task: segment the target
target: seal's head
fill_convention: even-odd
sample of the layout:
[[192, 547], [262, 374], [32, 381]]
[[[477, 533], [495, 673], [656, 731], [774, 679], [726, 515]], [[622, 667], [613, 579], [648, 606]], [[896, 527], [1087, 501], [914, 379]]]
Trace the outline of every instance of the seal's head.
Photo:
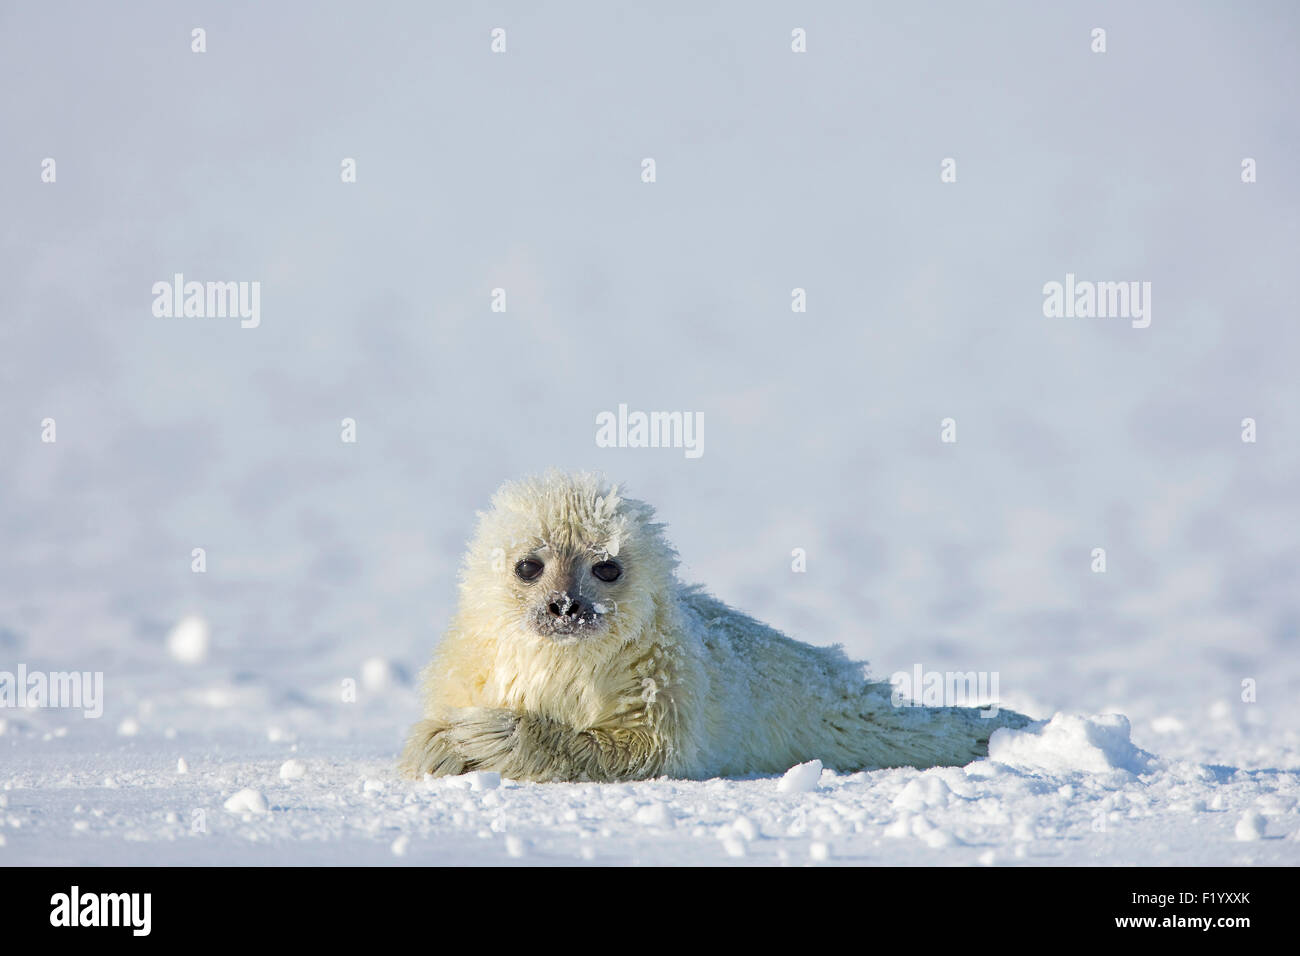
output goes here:
[[462, 603], [480, 623], [485, 615], [498, 618], [495, 626], [524, 641], [541, 640], [558, 644], [621, 644], [635, 638], [654, 612], [656, 602], [673, 593], [676, 556], [662, 536], [662, 526], [653, 521], [653, 510], [642, 502], [623, 497], [599, 475], [550, 472], [544, 476], [506, 484], [495, 494], [490, 511], [483, 513], [462, 574]]

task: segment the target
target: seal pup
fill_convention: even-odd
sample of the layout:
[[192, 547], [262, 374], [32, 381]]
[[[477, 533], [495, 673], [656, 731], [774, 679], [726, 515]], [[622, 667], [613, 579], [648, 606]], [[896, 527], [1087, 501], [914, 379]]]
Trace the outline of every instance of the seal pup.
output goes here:
[[777, 773], [813, 758], [842, 773], [898, 766], [961, 765], [987, 755], [989, 737], [998, 727], [1023, 727], [1031, 719], [1006, 709], [985, 717], [978, 708], [895, 706], [891, 684], [867, 679], [864, 664], [850, 660], [838, 647], [816, 647], [795, 640], [676, 578], [677, 557], [648, 504], [625, 496], [598, 475], [553, 473], [503, 485], [480, 520], [462, 567], [459, 608], [423, 675], [424, 717], [412, 727], [399, 767], [409, 776], [458, 774], [482, 769], [529, 781], [621, 781], [662, 776], [694, 779]]

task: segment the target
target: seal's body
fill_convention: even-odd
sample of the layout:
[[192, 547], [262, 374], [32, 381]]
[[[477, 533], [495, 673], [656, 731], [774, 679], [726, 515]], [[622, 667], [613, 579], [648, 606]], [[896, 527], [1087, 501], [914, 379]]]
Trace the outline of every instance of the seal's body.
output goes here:
[[509, 778], [539, 781], [640, 779], [662, 775], [690, 778], [776, 773], [813, 758], [838, 771], [962, 764], [986, 755], [989, 735], [999, 727], [1023, 727], [1030, 719], [1010, 711], [895, 706], [889, 684], [865, 680], [863, 667], [838, 650], [800, 643], [675, 578], [676, 556], [647, 504], [623, 497], [596, 476], [555, 474], [502, 487], [481, 520], [463, 567], [459, 610], [424, 675], [425, 717], [413, 726], [401, 763], [408, 775], [494, 770]]

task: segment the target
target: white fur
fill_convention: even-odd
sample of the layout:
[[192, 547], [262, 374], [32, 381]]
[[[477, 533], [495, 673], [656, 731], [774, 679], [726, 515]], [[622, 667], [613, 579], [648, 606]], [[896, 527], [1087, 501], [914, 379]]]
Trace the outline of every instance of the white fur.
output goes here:
[[[463, 564], [460, 607], [423, 677], [426, 716], [413, 727], [401, 764], [408, 775], [494, 770], [508, 777], [543, 781], [638, 779], [661, 775], [688, 778], [776, 773], [813, 758], [840, 772], [903, 765], [963, 764], [986, 754], [988, 737], [997, 726], [1023, 726], [1029, 719], [1004, 709], [988, 720], [973, 709], [894, 707], [889, 684], [866, 681], [863, 665], [851, 661], [837, 648], [818, 648], [796, 641], [675, 578], [676, 556], [647, 504], [623, 497], [596, 475], [555, 473], [503, 486], [484, 515]], [[614, 586], [583, 578], [605, 627], [570, 636], [543, 636], [530, 627], [528, 614], [539, 594], [514, 576], [515, 563], [530, 552], [557, 562], [571, 559], [580, 573], [595, 561], [617, 558], [624, 576]]]

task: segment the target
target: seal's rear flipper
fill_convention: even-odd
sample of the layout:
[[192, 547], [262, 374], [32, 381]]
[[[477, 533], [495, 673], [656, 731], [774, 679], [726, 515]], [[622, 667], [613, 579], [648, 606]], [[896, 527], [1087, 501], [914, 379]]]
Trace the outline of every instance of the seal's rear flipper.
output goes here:
[[1001, 728], [1020, 729], [1034, 722], [1032, 718], [1009, 709], [968, 707], [932, 707], [896, 705], [885, 695], [871, 695], [871, 707], [862, 716], [871, 726], [879, 728], [879, 734], [871, 741], [869, 769], [908, 766], [923, 768], [938, 766], [961, 766], [988, 756], [989, 739], [994, 731]]

